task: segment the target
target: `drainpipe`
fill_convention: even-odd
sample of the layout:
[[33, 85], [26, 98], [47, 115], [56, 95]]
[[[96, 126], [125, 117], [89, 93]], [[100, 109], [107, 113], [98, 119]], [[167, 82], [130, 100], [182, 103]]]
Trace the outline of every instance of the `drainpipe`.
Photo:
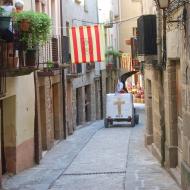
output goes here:
[[165, 143], [166, 139], [165, 128], [165, 117], [164, 100], [164, 70], [166, 66], [167, 58], [166, 41], [166, 17], [165, 10], [163, 10], [163, 60], [162, 60], [163, 62], [161, 74], [161, 80], [160, 78], [161, 82], [161, 93], [162, 91], [161, 96], [162, 94], [161, 99], [161, 115], [162, 113], [161, 118], [161, 144], [162, 152], [161, 150], [162, 157], [161, 164], [164, 168], [165, 160]]
[[[160, 79], [160, 90], [159, 94], [160, 100], [159, 106], [160, 110], [160, 117], [161, 137], [161, 166], [164, 167], [165, 161], [165, 139], [166, 141], [165, 132], [165, 119], [164, 100], [164, 67], [165, 69], [167, 55], [166, 54], [166, 18], [165, 11], [163, 11], [163, 15], [162, 16], [161, 11], [162, 10], [158, 9], [157, 13], [157, 39], [158, 63]], [[162, 19], [163, 17], [163, 21]]]
[[[101, 108], [100, 113], [101, 111], [100, 116], [102, 120], [104, 117], [104, 113], [103, 108], [104, 110], [103, 101], [104, 103], [103, 98], [103, 86], [102, 75], [102, 71], [100, 66], [99, 65], [100, 73], [100, 110]], [[98, 0], [96, 0], [96, 4], [97, 14], [97, 23], [101, 22], [99, 20], [99, 13], [98, 9], [99, 11], [98, 6], [99, 8]]]
[[[64, 138], [65, 140], [67, 136], [67, 132], [66, 128], [67, 130], [66, 121], [66, 103], [65, 90], [66, 92], [65, 87], [65, 78], [64, 69], [63, 67], [61, 71], [62, 81], [62, 92], [63, 98], [62, 96], [63, 100], [63, 125], [64, 134]], [[63, 9], [62, 11], [63, 7], [62, 0], [60, 0], [60, 13], [61, 29], [61, 52], [63, 52], [63, 32], [64, 34], [63, 29]], [[63, 54], [61, 55], [62, 57], [62, 65], [63, 63]]]

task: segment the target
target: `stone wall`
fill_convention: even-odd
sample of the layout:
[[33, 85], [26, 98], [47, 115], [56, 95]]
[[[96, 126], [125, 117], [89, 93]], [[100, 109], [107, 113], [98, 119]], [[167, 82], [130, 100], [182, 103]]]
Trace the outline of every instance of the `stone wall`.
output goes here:
[[62, 106], [63, 106], [61, 98], [62, 90], [60, 74], [55, 76], [49, 77], [50, 76], [45, 77], [39, 76], [37, 80], [37, 88], [39, 88], [39, 94], [37, 94], [37, 97], [39, 97], [40, 110], [38, 110], [38, 115], [40, 115], [40, 119], [41, 119], [39, 127], [40, 127], [41, 138], [42, 144], [42, 150], [47, 150], [51, 149], [54, 144], [54, 141], [57, 140], [62, 139], [64, 135], [63, 120], [63, 113]]
[[[145, 75], [145, 92], [146, 112], [146, 122], [147, 120], [146, 127], [147, 125], [145, 136], [145, 144], [146, 146], [151, 145], [153, 154], [157, 157], [157, 159], [161, 161], [161, 126], [160, 128], [161, 119], [163, 116], [161, 112], [161, 103], [160, 98], [161, 100], [160, 93], [161, 89], [160, 78], [160, 71], [156, 69], [155, 68], [149, 61], [147, 61], [145, 65], [145, 71], [144, 77]], [[148, 60], [152, 60], [148, 58], [147, 60]]]
[[[96, 103], [97, 105], [96, 99], [96, 95], [97, 93], [100, 98], [100, 92], [97, 88], [98, 91], [95, 91], [95, 75], [93, 70], [92, 72], [82, 75], [82, 76], [75, 79], [74, 78], [72, 82], [73, 88], [73, 98], [74, 110], [76, 110], [76, 114], [74, 120], [77, 120], [77, 116], [78, 118], [78, 125], [84, 124], [87, 121], [92, 121], [96, 120]], [[98, 81], [100, 77], [96, 77], [96, 81], [98, 78]], [[85, 110], [85, 105], [87, 110], [87, 114]], [[86, 118], [87, 116], [88, 118], [88, 119]], [[78, 117], [77, 115], [78, 113]]]
[[166, 135], [165, 150], [166, 158], [165, 163], [166, 161], [165, 166], [171, 168], [176, 168], [178, 164], [178, 137], [177, 133], [178, 131], [178, 127], [177, 102], [176, 103], [177, 97], [177, 88], [176, 83], [177, 85], [176, 72], [176, 63], [175, 61], [168, 62], [165, 73], [165, 81], [164, 86], [165, 92], [164, 90], [165, 108], [165, 123]]
[[101, 89], [102, 89], [101, 93], [103, 94], [101, 94], [102, 102], [102, 107], [101, 105], [102, 113], [102, 118], [105, 118], [106, 114], [106, 70], [102, 70], [101, 73], [101, 86], [102, 84]]

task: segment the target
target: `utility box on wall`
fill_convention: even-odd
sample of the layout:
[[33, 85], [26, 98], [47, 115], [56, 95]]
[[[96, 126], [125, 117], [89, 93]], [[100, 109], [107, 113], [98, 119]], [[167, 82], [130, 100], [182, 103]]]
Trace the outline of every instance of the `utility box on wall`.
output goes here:
[[138, 30], [138, 37], [137, 35], [138, 43], [138, 54], [141, 55], [156, 55], [157, 53], [157, 45], [156, 41], [157, 37], [156, 22], [156, 15], [143, 15], [137, 20]]

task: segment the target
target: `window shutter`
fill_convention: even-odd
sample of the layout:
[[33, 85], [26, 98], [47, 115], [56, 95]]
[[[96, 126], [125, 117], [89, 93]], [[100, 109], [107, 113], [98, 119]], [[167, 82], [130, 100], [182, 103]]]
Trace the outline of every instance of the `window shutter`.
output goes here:
[[52, 60], [54, 63], [58, 63], [58, 39], [56, 38], [52, 38]]

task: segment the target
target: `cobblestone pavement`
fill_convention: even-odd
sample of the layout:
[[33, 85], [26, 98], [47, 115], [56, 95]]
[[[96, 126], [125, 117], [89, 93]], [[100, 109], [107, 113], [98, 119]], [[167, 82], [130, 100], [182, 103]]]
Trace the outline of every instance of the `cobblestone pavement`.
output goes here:
[[144, 107], [137, 105], [138, 112], [140, 113], [140, 124], [133, 128], [119, 127], [104, 129], [102, 121], [98, 121], [87, 127], [82, 128], [78, 130], [71, 136], [67, 140], [63, 141], [57, 145], [50, 151], [45, 156], [40, 165], [14, 176], [3, 182], [3, 188], [7, 190], [45, 190], [49, 189], [54, 190], [181, 190], [165, 170], [160, 167], [160, 165], [144, 146]]

